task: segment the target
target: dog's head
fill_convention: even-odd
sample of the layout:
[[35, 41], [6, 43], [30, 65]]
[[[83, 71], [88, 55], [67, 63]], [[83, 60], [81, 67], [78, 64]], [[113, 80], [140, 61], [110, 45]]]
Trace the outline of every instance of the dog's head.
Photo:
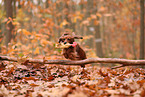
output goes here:
[[64, 43], [64, 44], [68, 43], [73, 44], [75, 38], [76, 39], [83, 39], [83, 37], [81, 36], [75, 35], [75, 33], [74, 32], [70, 33], [72, 32], [64, 32], [63, 34], [59, 39], [59, 43]]

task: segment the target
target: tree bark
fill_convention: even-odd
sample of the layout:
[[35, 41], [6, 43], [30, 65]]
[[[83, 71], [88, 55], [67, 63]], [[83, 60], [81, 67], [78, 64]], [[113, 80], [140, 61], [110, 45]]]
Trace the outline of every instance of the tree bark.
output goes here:
[[145, 47], [144, 38], [144, 0], [140, 0], [140, 59], [144, 59], [144, 45]]
[[[89, 18], [90, 18], [91, 14], [95, 13], [96, 12], [92, 10], [94, 9], [93, 6], [94, 8], [93, 4], [93, 0], [88, 0], [87, 2], [86, 11], [87, 9], [86, 15], [86, 19]], [[92, 33], [94, 32], [90, 31], [90, 28], [94, 26], [93, 23], [93, 21], [89, 21], [90, 23], [87, 27], [87, 31], [86, 35], [89, 36], [94, 34]], [[93, 37], [88, 39], [87, 38], [87, 43], [86, 44], [90, 47], [88, 48], [92, 48], [93, 50], [94, 46], [93, 43], [94, 45], [93, 41]]]
[[[103, 54], [102, 41], [100, 27], [100, 22], [98, 25], [94, 25], [95, 31], [95, 42], [96, 46], [95, 44], [96, 48], [96, 52], [97, 56], [102, 57], [103, 57]], [[96, 9], [95, 14], [98, 10], [98, 8], [96, 4], [96, 8], [94, 9]], [[100, 19], [101, 18], [97, 17], [97, 20], [100, 21]], [[96, 0], [96, 2], [97, 2], [97, 1]]]
[[14, 27], [12, 23], [13, 16], [13, 12], [12, 1], [14, 0], [4, 0], [6, 12], [6, 16], [8, 20], [7, 23], [7, 27], [6, 37], [5, 40], [6, 38], [5, 43], [7, 46], [9, 42], [10, 42], [12, 38], [12, 32]]
[[[69, 16], [68, 18], [69, 14], [69, 6], [67, 2], [69, 2], [69, 0], [64, 0], [64, 9], [62, 10], [65, 10], [64, 15], [65, 13], [64, 17], [67, 22], [71, 23]], [[68, 24], [64, 26], [65, 29], [69, 29], [70, 28], [70, 24], [69, 26]]]
[[16, 0], [13, 0], [13, 17], [16, 18], [16, 8], [17, 10], [16, 5]]
[[45, 3], [45, 8], [48, 8], [49, 6], [49, 0], [46, 0]]
[[34, 59], [20, 58], [16, 58], [5, 56], [0, 56], [0, 60], [4, 60], [17, 62], [26, 63], [33, 63], [48, 64], [55, 64], [70, 65], [76, 65], [81, 66], [83, 64], [98, 63], [113, 63], [122, 64], [119, 66], [112, 67], [112, 69], [118, 68], [126, 66], [145, 66], [145, 60], [130, 60], [126, 59], [112, 58], [90, 58], [83, 60], [76, 61], [64, 60], [52, 60], [38, 59]]
[[100, 24], [98, 24], [95, 28], [96, 33], [95, 34], [95, 40], [96, 48], [96, 52], [99, 57], [103, 57], [103, 51], [102, 44], [102, 40], [100, 32]]

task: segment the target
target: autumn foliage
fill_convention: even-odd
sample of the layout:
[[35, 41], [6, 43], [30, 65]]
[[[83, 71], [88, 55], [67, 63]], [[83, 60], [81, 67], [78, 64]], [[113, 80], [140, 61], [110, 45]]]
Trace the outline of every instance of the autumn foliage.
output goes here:
[[[87, 54], [87, 58], [93, 58], [104, 57], [134, 59], [139, 59], [140, 45], [140, 9], [139, 0], [12, 0], [12, 10], [7, 8], [6, 0], [0, 0], [0, 56], [6, 56], [11, 57], [16, 59], [15, 63], [11, 61], [6, 61], [0, 60], [0, 97], [145, 97], [145, 71], [143, 68], [135, 67], [126, 67], [114, 69], [111, 69], [112, 64], [101, 64], [105, 62], [94, 64], [87, 64], [85, 68], [82, 68], [79, 66], [48, 64], [33, 62], [29, 63], [26, 59], [39, 59], [44, 61], [47, 60], [66, 60], [62, 55], [62, 51], [57, 44], [59, 38], [65, 30], [66, 31], [74, 32], [78, 35], [84, 36], [82, 40], [77, 40], [77, 41]], [[6, 35], [11, 28], [9, 26], [11, 24], [12, 30], [9, 37]], [[13, 17], [7, 17], [10, 10], [12, 11]], [[115, 66], [119, 66], [116, 63]], [[125, 66], [129, 66], [126, 63]]]
[[[48, 56], [56, 54], [61, 50], [57, 49], [54, 49], [54, 46], [60, 36], [64, 30], [69, 30], [73, 31], [78, 35], [82, 35], [85, 39], [77, 41], [84, 47], [86, 47], [86, 52], [88, 52], [88, 56], [96, 57], [95, 53], [96, 45], [95, 41], [102, 41], [103, 53], [105, 57], [112, 57], [131, 58], [135, 58], [133, 59], [139, 58], [139, 28], [140, 24], [139, 13], [140, 11], [139, 2], [135, 0], [126, 0], [122, 1], [108, 0], [106, 1], [102, 0], [98, 1], [94, 0], [89, 1], [85, 0], [74, 1], [72, 0], [45, 0], [41, 2], [37, 1], [16, 0], [12, 2], [17, 5], [15, 5], [13, 10], [15, 14], [13, 19], [9, 18], [9, 19], [6, 18], [4, 12], [5, 12], [3, 2], [1, 2], [1, 8], [0, 12], [1, 22], [0, 31], [1, 31], [0, 35], [1, 53], [7, 55], [5, 54], [16, 56], [20, 54], [28, 56], [33, 57], [37, 55], [42, 56]], [[5, 32], [6, 32], [5, 28], [9, 30], [8, 25], [11, 21], [15, 28], [14, 28], [12, 32], [13, 38], [9, 44], [10, 45], [6, 48], [4, 44], [7, 37], [5, 37]], [[101, 33], [101, 37], [95, 36], [98, 31]]]

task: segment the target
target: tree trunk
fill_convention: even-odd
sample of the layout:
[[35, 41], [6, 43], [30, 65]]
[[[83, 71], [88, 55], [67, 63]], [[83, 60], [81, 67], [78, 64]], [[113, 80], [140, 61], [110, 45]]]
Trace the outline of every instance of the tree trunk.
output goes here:
[[45, 3], [45, 8], [48, 8], [49, 6], [49, 0], [46, 0]]
[[[66, 10], [64, 13], [65, 20], [70, 23], [70, 19], [68, 18], [69, 12], [69, 6], [67, 2], [69, 2], [69, 0], [64, 0], [64, 9], [62, 10]], [[68, 24], [64, 26], [65, 29], [69, 29], [70, 28]]]
[[[32, 32], [34, 30], [32, 26], [32, 22], [34, 21], [35, 17], [32, 12], [32, 8], [29, 6], [27, 9], [29, 10], [30, 8], [30, 11], [27, 11], [28, 16], [31, 18], [31, 21], [28, 21], [30, 25], [29, 27], [29, 31]], [[34, 0], [27, 0], [27, 3], [29, 1], [33, 4], [34, 4], [33, 1]], [[39, 1], [37, 1], [38, 3], [39, 5]]]
[[13, 0], [13, 17], [16, 18], [16, 0]]
[[[16, 14], [17, 9], [16, 4], [16, 0], [13, 0], [13, 18], [16, 18], [17, 12]], [[11, 38], [15, 39], [16, 35], [17, 34], [13, 34], [13, 37]], [[15, 31], [15, 30], [14, 29], [14, 31]]]
[[[90, 17], [91, 15], [92, 14], [96, 11], [93, 11], [93, 0], [88, 0], [87, 2], [86, 11], [87, 9], [86, 15], [86, 19]], [[93, 25], [93, 21], [89, 21], [90, 23], [89, 27], [88, 25], [87, 27], [87, 31], [86, 35], [88, 36], [93, 35], [94, 37], [93, 33], [94, 32], [89, 29], [94, 28]], [[94, 47], [93, 48], [94, 44], [93, 46], [94, 42], [93, 44], [93, 38], [92, 37], [88, 39], [87, 40], [87, 45], [90, 46], [88, 47], [93, 49]]]
[[95, 38], [96, 50], [97, 56], [102, 57], [103, 57], [103, 51], [102, 44], [102, 40], [100, 32], [100, 24], [98, 24], [95, 28], [95, 32], [96, 30], [95, 34]]
[[6, 16], [8, 20], [7, 25], [6, 37], [5, 40], [6, 38], [5, 43], [7, 46], [9, 42], [10, 42], [12, 38], [12, 32], [14, 27], [12, 23], [13, 16], [13, 12], [12, 1], [14, 0], [4, 0], [6, 12]]
[[18, 9], [22, 8], [21, 7], [20, 0], [18, 0]]
[[[2, 39], [3, 38], [2, 33], [2, 21], [1, 23], [2, 20], [0, 18], [0, 45], [2, 42], [1, 38]], [[1, 52], [1, 45], [0, 47], [0, 54]]]
[[140, 0], [140, 34], [141, 32], [140, 37], [140, 59], [144, 59], [144, 0]]
[[[95, 31], [95, 39], [96, 49], [96, 53], [98, 57], [103, 57], [103, 54], [102, 41], [100, 27], [100, 22], [98, 25], [94, 25]], [[96, 5], [96, 12], [95, 12], [96, 14], [98, 9]], [[100, 21], [100, 19], [101, 18], [97, 17], [97, 20]]]

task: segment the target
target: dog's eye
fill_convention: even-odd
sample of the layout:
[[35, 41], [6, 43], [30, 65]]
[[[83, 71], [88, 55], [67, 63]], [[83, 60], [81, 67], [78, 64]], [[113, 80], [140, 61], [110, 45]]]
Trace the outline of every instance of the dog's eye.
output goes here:
[[69, 40], [71, 39], [66, 39]]
[[62, 39], [62, 41], [63, 43], [65, 39]]
[[64, 40], [65, 39], [60, 39], [60, 42], [63, 42]]

